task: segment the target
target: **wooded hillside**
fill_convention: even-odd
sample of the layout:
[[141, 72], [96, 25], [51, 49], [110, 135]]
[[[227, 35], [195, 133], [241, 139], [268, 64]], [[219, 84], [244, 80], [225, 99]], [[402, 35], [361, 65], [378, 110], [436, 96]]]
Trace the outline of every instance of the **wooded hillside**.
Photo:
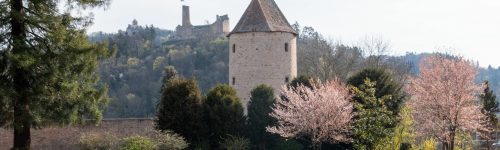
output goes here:
[[[181, 76], [196, 78], [202, 92], [206, 93], [208, 89], [219, 83], [228, 83], [228, 41], [226, 37], [219, 37], [212, 35], [205, 35], [196, 39], [180, 40], [171, 40], [174, 34], [171, 30], [160, 29], [151, 25], [142, 26], [132, 23], [124, 30], [120, 30], [116, 33], [94, 33], [89, 36], [90, 40], [94, 42], [107, 41], [110, 48], [116, 49], [111, 58], [101, 60], [100, 70], [101, 82], [109, 85], [109, 94], [112, 99], [105, 113], [106, 118], [120, 118], [153, 117], [156, 104], [160, 95], [160, 90], [164, 68], [173, 65]], [[364, 68], [381, 67], [390, 69], [397, 80], [403, 81], [405, 76], [411, 74], [418, 74], [418, 64], [421, 59], [430, 54], [422, 54], [408, 53], [403, 56], [388, 56], [389, 44], [378, 38], [369, 38], [361, 44], [353, 46], [332, 42], [326, 39], [312, 27], [301, 27], [297, 22], [292, 26], [299, 33], [298, 44], [298, 74], [311, 76], [323, 80], [331, 79], [337, 77], [344, 81], [354, 73]], [[481, 68], [478, 77], [478, 83], [489, 79], [491, 88], [499, 95], [500, 91], [500, 68], [487, 67], [489, 68]]]

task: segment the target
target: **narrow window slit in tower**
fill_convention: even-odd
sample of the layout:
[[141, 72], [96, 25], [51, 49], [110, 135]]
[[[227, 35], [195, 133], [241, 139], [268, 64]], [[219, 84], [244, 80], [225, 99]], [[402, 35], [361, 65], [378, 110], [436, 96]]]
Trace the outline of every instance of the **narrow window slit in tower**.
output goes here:
[[235, 77], [233, 77], [232, 80], [232, 85], [235, 85]]
[[288, 83], [289, 81], [289, 77], [285, 77], [285, 83]]
[[287, 43], [285, 43], [285, 52], [288, 52], [289, 46], [289, 44]]
[[237, 45], [233, 44], [233, 49], [232, 47], [233, 52], [234, 54], [236, 50], [236, 46]]

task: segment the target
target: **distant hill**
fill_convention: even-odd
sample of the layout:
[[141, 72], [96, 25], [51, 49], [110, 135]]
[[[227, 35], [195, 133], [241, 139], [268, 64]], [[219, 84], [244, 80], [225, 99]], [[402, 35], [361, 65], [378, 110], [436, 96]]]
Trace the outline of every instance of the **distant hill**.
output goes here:
[[[104, 114], [106, 118], [133, 118], [154, 117], [155, 107], [160, 95], [160, 90], [164, 68], [169, 65], [174, 66], [180, 75], [186, 77], [195, 77], [203, 93], [215, 85], [228, 83], [228, 41], [226, 37], [214, 35], [210, 35], [186, 40], [179, 40], [174, 38], [174, 31], [161, 29], [151, 26], [142, 26], [135, 24], [130, 24], [125, 31], [121, 30], [116, 33], [94, 33], [89, 36], [90, 40], [95, 42], [102, 41], [108, 41], [110, 48], [117, 49], [112, 57], [101, 61], [99, 72], [101, 76], [101, 82], [109, 85], [109, 96], [113, 99]], [[326, 79], [336, 76], [343, 79], [370, 64], [369, 59], [362, 56], [362, 49], [354, 46], [332, 45], [324, 39], [311, 27], [304, 27], [298, 39], [298, 66], [299, 74], [305, 74], [322, 77]], [[388, 68], [393, 67], [397, 69], [398, 65], [404, 68], [409, 65], [409, 74], [418, 74], [418, 64], [422, 58], [430, 54], [409, 53], [403, 56], [384, 56]], [[477, 80], [478, 84], [484, 80], [489, 80], [492, 88], [496, 94], [500, 96], [500, 68], [481, 68]], [[296, 24], [297, 32], [299, 27]]]

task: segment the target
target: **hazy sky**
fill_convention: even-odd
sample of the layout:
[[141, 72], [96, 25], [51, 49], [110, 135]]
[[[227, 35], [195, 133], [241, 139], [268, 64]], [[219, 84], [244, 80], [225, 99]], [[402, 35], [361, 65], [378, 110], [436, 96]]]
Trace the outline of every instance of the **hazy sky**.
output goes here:
[[[481, 66], [491, 65], [495, 67], [500, 66], [500, 25], [500, 0], [275, 0], [287, 18], [290, 23], [299, 22], [301, 26], [311, 26], [330, 39], [354, 45], [368, 36], [381, 37], [391, 45], [392, 54], [399, 55], [404, 54], [409, 51], [414, 52], [426, 52], [445, 51], [464, 56], [471, 59], [479, 60]], [[141, 25], [149, 24], [166, 29], [174, 29], [181, 21], [181, 8], [182, 4], [191, 6], [191, 22], [195, 25], [199, 25], [214, 21], [217, 14], [229, 14], [231, 27], [234, 27], [251, 0], [186, 0], [182, 2], [178, 0], [113, 0], [111, 5], [106, 11], [98, 10], [94, 11], [95, 19], [95, 24], [90, 28], [90, 32], [100, 31], [109, 32], [115, 32], [119, 29], [124, 29], [133, 19], [137, 19]]]

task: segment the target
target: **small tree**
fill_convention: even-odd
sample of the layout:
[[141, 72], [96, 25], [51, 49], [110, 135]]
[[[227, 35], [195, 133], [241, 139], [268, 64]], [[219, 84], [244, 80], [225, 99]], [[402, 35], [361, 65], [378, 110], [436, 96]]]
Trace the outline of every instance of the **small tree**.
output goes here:
[[385, 138], [392, 135], [393, 131], [392, 127], [396, 124], [392, 115], [392, 112], [386, 107], [385, 102], [390, 99], [390, 95], [388, 96], [384, 96], [381, 98], [377, 98], [375, 94], [376, 92], [376, 83], [366, 79], [364, 84], [363, 84], [358, 87], [351, 87], [354, 94], [354, 99], [356, 99], [355, 106], [355, 110], [356, 114], [353, 121], [354, 147], [358, 149], [375, 149], [376, 144], [380, 142]]
[[274, 143], [275, 143], [279, 140], [277, 136], [270, 133], [266, 131], [266, 127], [275, 124], [277, 121], [268, 114], [272, 112], [272, 106], [275, 102], [274, 89], [267, 85], [259, 85], [251, 91], [251, 95], [249, 104], [248, 109], [248, 125], [252, 142], [254, 142], [254, 145], [257, 145], [258, 149], [270, 149]]
[[207, 138], [211, 140], [211, 146], [217, 149], [219, 144], [222, 139], [228, 135], [240, 135], [244, 127], [246, 119], [244, 112], [243, 107], [239, 99], [236, 94], [236, 90], [228, 85], [218, 85], [207, 93], [205, 101], [205, 105], [206, 125], [209, 131], [209, 135]]
[[282, 97], [277, 100], [274, 105], [273, 111], [270, 115], [278, 120], [277, 125], [267, 127], [267, 131], [269, 132], [278, 134], [286, 138], [302, 138], [311, 139], [313, 149], [321, 149], [321, 142], [329, 142], [333, 143], [347, 141], [348, 139], [346, 135], [349, 129], [353, 115], [352, 112], [353, 107], [348, 87], [337, 80], [335, 81], [330, 81], [323, 84], [319, 83], [311, 88], [301, 85], [295, 88], [293, 87], [290, 88], [285, 86], [282, 89]]
[[[387, 108], [387, 109], [393, 113], [392, 118], [397, 118], [402, 104], [406, 96], [403, 91], [403, 86], [399, 83], [394, 80], [392, 76], [389, 72], [382, 68], [370, 68], [368, 69], [364, 69], [356, 74], [352, 76], [348, 79], [348, 84], [359, 88], [360, 86], [365, 84], [365, 80], [368, 79], [373, 82], [376, 82], [375, 89], [375, 97], [380, 99], [385, 96], [390, 96], [390, 99], [385, 99], [384, 104]], [[357, 99], [354, 100], [358, 101]]]
[[191, 142], [196, 141], [200, 139], [204, 136], [204, 129], [202, 120], [202, 116], [203, 110], [202, 103], [203, 103], [201, 95], [195, 80], [190, 78], [190, 80], [179, 78], [173, 78], [164, 83], [161, 99], [157, 105], [157, 117], [155, 121], [157, 129], [162, 131], [171, 130], [182, 135]]
[[483, 131], [490, 131], [485, 125], [487, 118], [481, 111], [482, 108], [477, 101], [477, 96], [482, 90], [481, 86], [474, 83], [475, 76], [477, 75], [478, 70], [468, 62], [460, 58], [456, 59], [449, 59], [444, 56], [435, 55], [423, 59], [420, 65], [420, 75], [416, 77], [411, 78], [407, 88], [408, 91], [413, 97], [407, 102], [413, 111], [413, 116], [417, 125], [419, 133], [433, 137], [442, 142], [445, 150], [453, 150], [455, 145], [455, 138], [458, 131], [462, 130], [466, 132]]
[[[499, 104], [496, 100], [496, 97], [493, 92], [490, 88], [488, 80], [484, 82], [485, 87], [484, 91], [480, 96], [483, 105], [482, 112], [484, 114], [487, 116], [487, 126], [490, 128], [495, 128], [497, 124], [498, 120], [496, 114], [500, 111], [499, 108]], [[486, 139], [486, 144], [490, 150], [491, 146], [491, 139], [495, 137], [491, 134], [487, 133], [483, 134]]]
[[405, 150], [410, 148], [415, 145], [415, 135], [414, 122], [412, 117], [411, 110], [409, 107], [406, 106], [401, 109], [400, 114], [400, 121], [396, 127], [394, 128], [394, 132], [393, 136], [388, 137], [384, 139], [385, 140], [378, 143], [377, 144], [375, 149], [382, 150], [392, 149], [395, 150]]

